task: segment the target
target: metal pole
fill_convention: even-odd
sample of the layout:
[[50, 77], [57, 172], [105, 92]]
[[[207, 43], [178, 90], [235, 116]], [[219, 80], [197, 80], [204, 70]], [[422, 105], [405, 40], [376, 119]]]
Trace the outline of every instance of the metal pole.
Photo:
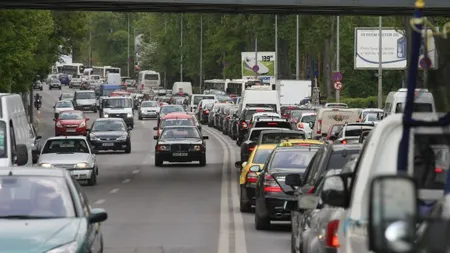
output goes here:
[[128, 78], [130, 75], [130, 15], [128, 12], [128, 34], [127, 45], [127, 49], [128, 53], [127, 51], [128, 56], [127, 59], [127, 74]]
[[275, 15], [275, 61], [274, 59], [275, 64], [274, 68], [275, 80], [278, 80], [278, 15]]
[[[164, 64], [164, 88], [167, 89], [167, 81], [166, 77], [167, 78], [166, 74], [167, 70], [166, 64]], [[164, 26], [165, 36], [167, 33], [167, 14], [163, 15], [165, 16], [164, 22]], [[164, 54], [166, 55], [166, 51]]]
[[180, 20], [181, 18], [180, 23], [180, 82], [184, 81], [183, 80], [183, 17], [181, 13]]
[[[258, 51], [257, 53], [258, 49], [257, 47], [258, 43], [257, 42], [258, 38], [255, 30], [255, 64], [257, 67], [258, 63]], [[258, 77], [258, 71], [255, 71], [255, 79], [259, 78]]]
[[91, 45], [92, 35], [92, 31], [90, 27], [89, 32], [89, 55], [88, 53], [89, 57], [89, 67], [92, 67], [92, 49]]
[[31, 87], [29, 94], [29, 102], [30, 100], [29, 109], [29, 117], [30, 117], [29, 121], [32, 125], [33, 123], [33, 118], [34, 120], [33, 113], [33, 103], [34, 105], [33, 96], [33, 88]]
[[296, 80], [300, 80], [299, 58], [300, 58], [299, 53], [299, 15], [297, 15], [296, 18]]
[[380, 15], [379, 20], [379, 55], [378, 74], [378, 108], [382, 108], [382, 50], [382, 18]]
[[201, 93], [202, 91], [203, 73], [202, 59], [203, 55], [203, 26], [202, 13], [200, 16], [200, 66], [199, 87]]
[[[339, 72], [340, 72], [340, 16], [337, 16], [336, 24], [336, 71]], [[336, 94], [336, 102], [339, 103], [340, 101], [340, 90], [336, 89], [335, 96]]]

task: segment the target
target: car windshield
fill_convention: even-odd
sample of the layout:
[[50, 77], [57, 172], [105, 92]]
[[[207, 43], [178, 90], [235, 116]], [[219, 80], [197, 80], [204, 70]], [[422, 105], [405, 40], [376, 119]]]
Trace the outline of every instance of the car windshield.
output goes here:
[[250, 136], [249, 140], [255, 142], [257, 142], [259, 138], [261, 131], [264, 131], [259, 129], [257, 130], [252, 130]]
[[155, 101], [145, 101], [141, 103], [141, 108], [156, 107], [158, 107], [158, 103]]
[[245, 114], [245, 120], [249, 121], [250, 120], [251, 120], [254, 114], [259, 112], [272, 111], [274, 110], [270, 108], [265, 108], [267, 109], [263, 109], [247, 110]]
[[73, 106], [71, 102], [67, 101], [63, 102], [60, 102], [56, 104], [56, 108], [72, 108]]
[[272, 149], [259, 149], [261, 150], [257, 150], [252, 162], [252, 163], [257, 164], [264, 164], [266, 161], [268, 157], [272, 151]]
[[63, 93], [61, 96], [61, 99], [73, 99], [74, 95], [72, 94], [67, 93]]
[[130, 98], [109, 98], [111, 99], [107, 99], [103, 100], [103, 107], [106, 108], [130, 108], [132, 107], [132, 103]]
[[72, 197], [69, 189], [63, 177], [50, 177], [28, 176], [2, 176], [0, 179], [0, 219], [35, 219], [58, 218], [71, 218], [75, 217], [75, 209], [73, 205]]
[[316, 115], [306, 115], [301, 118], [301, 122], [306, 123], [314, 123], [316, 119]]
[[205, 95], [204, 96], [200, 95], [196, 96], [198, 95], [194, 96], [194, 100], [193, 98], [194, 105], [198, 105], [200, 101], [204, 100], [205, 99], [214, 99], [214, 96], [211, 96]]
[[[428, 103], [414, 103], [413, 106], [413, 112], [432, 112], [433, 110], [432, 104]], [[395, 112], [397, 113], [401, 113], [404, 111], [405, 103], [397, 103]]]
[[360, 150], [354, 149], [352, 150], [341, 150], [332, 152], [332, 154], [328, 162], [327, 167], [327, 171], [331, 169], [341, 169], [346, 165], [349, 160], [354, 159], [353, 155], [358, 154], [359, 154]]
[[58, 118], [62, 120], [80, 120], [84, 118], [83, 114], [80, 112], [64, 112], [59, 114]]
[[282, 139], [304, 139], [305, 137], [304, 133], [299, 131], [297, 132], [287, 132], [279, 131], [281, 132], [265, 133], [264, 133], [262, 137], [261, 144], [276, 144], [280, 143]]
[[369, 122], [376, 121], [380, 121], [381, 119], [381, 117], [382, 113], [368, 113], [367, 115], [366, 113], [365, 120], [366, 121], [371, 121]]
[[95, 93], [93, 92], [80, 92], [76, 94], [76, 99], [95, 99]]
[[347, 126], [345, 129], [345, 136], [352, 137], [360, 136], [361, 135], [363, 131], [371, 130], [374, 127], [364, 126]]
[[71, 139], [67, 138], [65, 139], [60, 139], [48, 140], [45, 145], [43, 149], [42, 154], [53, 153], [61, 154], [74, 153], [90, 153], [86, 141], [83, 139]]
[[184, 110], [182, 106], [163, 106], [161, 109], [161, 114], [166, 114], [174, 112], [184, 112]]
[[271, 168], [284, 169], [293, 169], [306, 168], [314, 155], [316, 151], [303, 150], [299, 150], [293, 149], [294, 150], [277, 151], [274, 155], [270, 165]]
[[191, 127], [179, 127], [181, 128], [174, 127], [170, 127], [172, 128], [167, 128], [163, 130], [161, 137], [161, 139], [181, 138], [191, 138], [200, 139], [200, 136], [198, 132], [197, 128]]
[[163, 128], [169, 126], [194, 126], [194, 121], [191, 119], [164, 119], [161, 124], [161, 128]]
[[124, 124], [120, 121], [116, 120], [99, 120], [94, 122], [92, 128], [91, 132], [114, 131], [126, 131]]

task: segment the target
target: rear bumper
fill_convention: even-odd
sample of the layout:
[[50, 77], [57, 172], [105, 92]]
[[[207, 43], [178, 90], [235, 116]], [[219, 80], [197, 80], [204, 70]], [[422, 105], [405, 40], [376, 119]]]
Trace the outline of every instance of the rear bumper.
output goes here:
[[72, 132], [73, 128], [72, 129], [62, 128], [55, 128], [55, 134], [58, 135], [66, 135], [70, 136], [77, 135], [87, 135], [87, 132], [86, 128], [77, 128], [73, 130], [76, 130]]
[[[175, 162], [187, 162], [198, 161], [202, 160], [205, 155], [204, 151], [197, 152], [199, 151], [181, 151], [179, 152], [155, 152], [155, 156], [164, 161]], [[174, 156], [174, 153], [187, 153], [187, 156]]]
[[92, 176], [93, 171], [94, 173], [94, 169], [92, 168], [88, 168], [90, 169], [85, 169], [81, 170], [79, 169], [69, 170], [71, 175], [76, 179], [80, 181], [82, 181], [90, 179]]
[[90, 111], [88, 110], [97, 110], [97, 108], [96, 104], [93, 104], [89, 105], [78, 105], [76, 106], [76, 110], [82, 110], [82, 111], [86, 110]]
[[267, 213], [268, 216], [273, 220], [287, 221], [291, 221], [291, 214], [290, 210], [288, 210], [284, 209], [284, 204], [286, 200], [296, 200], [292, 197], [288, 196], [284, 193], [266, 193], [266, 196], [264, 197], [264, 201]]

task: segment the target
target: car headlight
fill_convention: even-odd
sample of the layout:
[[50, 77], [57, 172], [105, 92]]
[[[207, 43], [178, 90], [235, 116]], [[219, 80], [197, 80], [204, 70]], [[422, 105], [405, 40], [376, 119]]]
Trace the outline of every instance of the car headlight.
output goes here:
[[90, 134], [89, 136], [91, 140], [99, 140], [99, 138], [93, 134]]
[[170, 151], [170, 145], [157, 145], [157, 150], [160, 151]]
[[194, 151], [201, 151], [202, 148], [201, 145], [195, 145], [191, 147], [191, 150]]
[[106, 118], [108, 118], [108, 114], [105, 113], [104, 116]]
[[67, 244], [66, 244], [50, 250], [45, 253], [73, 253], [77, 252], [78, 248], [78, 243], [75, 241], [72, 242]]
[[123, 135], [116, 139], [119, 140], [126, 140], [128, 136], [129, 135], [125, 134]]
[[86, 122], [82, 122], [79, 126], [79, 128], [82, 128], [86, 126]]
[[132, 113], [128, 113], [127, 116], [128, 117], [133, 117], [133, 114]]
[[43, 167], [48, 168], [52, 167], [52, 164], [48, 163], [41, 163], [40, 162], [39, 167]]
[[87, 163], [83, 162], [82, 163], [78, 163], [74, 166], [77, 168], [88, 168], [89, 167]]

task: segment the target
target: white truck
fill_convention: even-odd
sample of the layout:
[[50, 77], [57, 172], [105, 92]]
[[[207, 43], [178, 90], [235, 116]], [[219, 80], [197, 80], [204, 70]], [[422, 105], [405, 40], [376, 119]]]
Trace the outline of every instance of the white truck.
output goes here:
[[108, 73], [106, 77], [106, 83], [108, 84], [121, 85], [121, 78], [120, 73]]
[[303, 99], [307, 97], [311, 97], [311, 90], [312, 82], [309, 80], [276, 80], [276, 88], [279, 94], [280, 100], [281, 105], [290, 105], [297, 104]]

